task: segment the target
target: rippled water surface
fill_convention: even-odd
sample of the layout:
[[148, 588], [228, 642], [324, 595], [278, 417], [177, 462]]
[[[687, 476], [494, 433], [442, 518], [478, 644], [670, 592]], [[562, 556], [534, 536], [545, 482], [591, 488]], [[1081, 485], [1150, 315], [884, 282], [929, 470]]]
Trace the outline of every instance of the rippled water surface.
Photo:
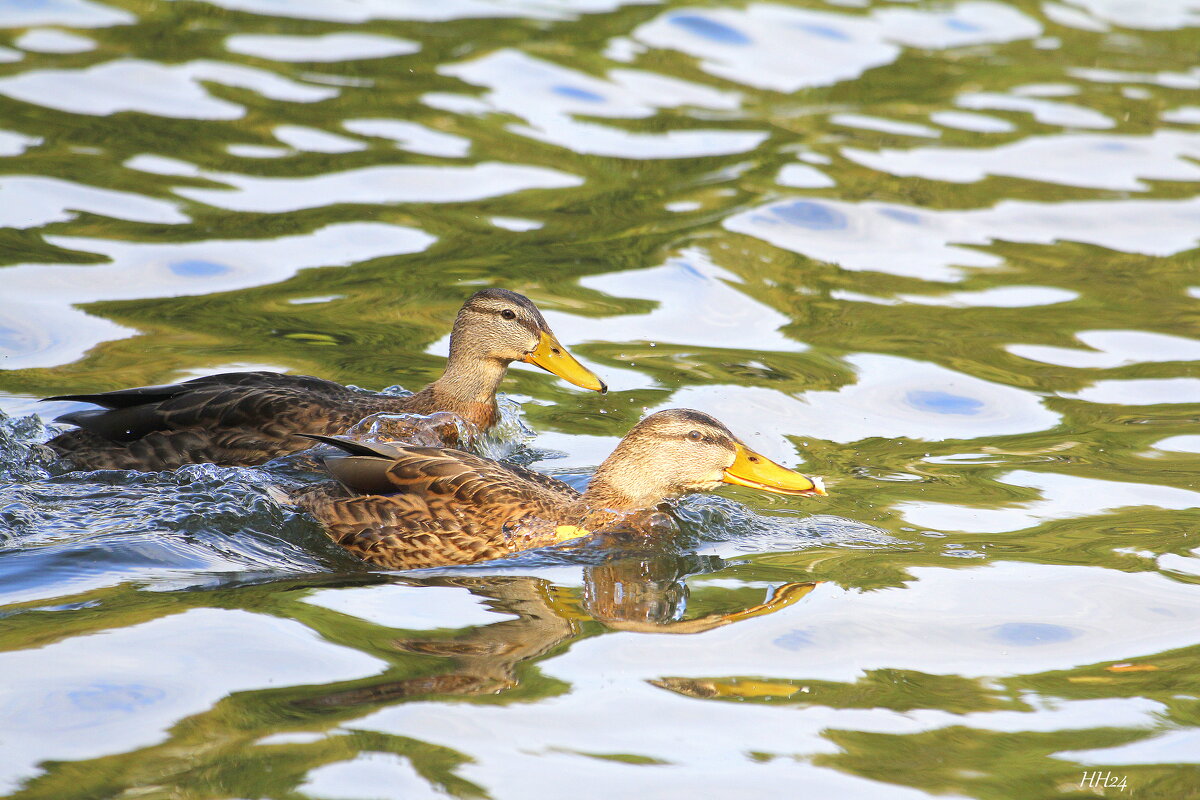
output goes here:
[[[0, 410], [0, 690], [0, 793], [28, 800], [112, 798], [717, 797], [1200, 797], [1200, 249], [1200, 4], [1195, 0], [660, 2], [653, 0], [0, 0]], [[827, 478], [830, 498], [782, 498], [734, 488], [679, 503], [679, 535], [658, 543], [586, 542], [493, 565], [410, 574], [373, 572], [329, 543], [313, 521], [276, 501], [276, 471], [195, 465], [173, 473], [65, 473], [39, 446], [69, 403], [38, 405], [39, 396], [162, 383], [229, 369], [275, 368], [364, 386], [417, 388], [439, 374], [456, 308], [479, 285], [507, 286], [533, 297], [562, 341], [611, 384], [607, 397], [581, 392], [544, 373], [517, 367], [504, 383], [536, 435], [526, 442], [515, 419], [492, 450], [581, 482], [645, 411], [681, 405], [711, 411], [767, 455]]]

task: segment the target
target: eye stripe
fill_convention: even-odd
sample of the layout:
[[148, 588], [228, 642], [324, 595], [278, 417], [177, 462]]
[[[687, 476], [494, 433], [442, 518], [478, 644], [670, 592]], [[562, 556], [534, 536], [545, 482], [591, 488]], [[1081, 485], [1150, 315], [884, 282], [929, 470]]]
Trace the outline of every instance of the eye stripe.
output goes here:
[[726, 437], [719, 434], [702, 434], [700, 439], [693, 439], [690, 435], [691, 431], [686, 433], [662, 434], [664, 438], [676, 439], [685, 442], [694, 443], [701, 443], [718, 445], [726, 449], [735, 450], [734, 444]]
[[519, 316], [509, 308], [500, 308], [484, 306], [473, 309], [481, 313], [491, 314], [503, 318], [504, 312], [512, 312], [514, 316], [512, 321], [515, 321], [535, 335], [540, 335], [541, 331], [537, 323], [530, 320], [524, 317]]
[[[514, 321], [534, 336], [539, 337], [542, 332], [537, 323], [523, 317], [514, 317]], [[489, 309], [489, 312], [494, 314], [503, 318], [503, 313], [511, 309]]]

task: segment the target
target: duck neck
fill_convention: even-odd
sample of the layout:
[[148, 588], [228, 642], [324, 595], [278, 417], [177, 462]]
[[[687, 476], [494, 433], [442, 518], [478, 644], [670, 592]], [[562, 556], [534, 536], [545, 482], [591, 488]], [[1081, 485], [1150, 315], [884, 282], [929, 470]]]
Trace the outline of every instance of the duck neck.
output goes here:
[[610, 509], [616, 511], [632, 510], [643, 507], [633, 496], [617, 487], [597, 474], [590, 482], [584, 495], [584, 503], [591, 509]]
[[583, 497], [585, 504], [592, 509], [606, 509], [623, 512], [651, 508], [663, 500], [666, 493], [654, 485], [656, 481], [651, 469], [640, 468], [627, 454], [623, 442], [598, 468]]
[[444, 373], [430, 386], [436, 394], [457, 404], [482, 403], [494, 406], [496, 390], [507, 372], [508, 362], [496, 359], [455, 352], [453, 347]]

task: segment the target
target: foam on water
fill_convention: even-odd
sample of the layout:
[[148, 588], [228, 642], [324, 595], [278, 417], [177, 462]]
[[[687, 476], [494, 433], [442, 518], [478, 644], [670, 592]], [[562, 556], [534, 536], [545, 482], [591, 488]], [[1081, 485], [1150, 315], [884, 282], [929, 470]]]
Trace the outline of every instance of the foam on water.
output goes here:
[[148, 473], [120, 470], [66, 473], [43, 442], [62, 426], [47, 427], [35, 416], [12, 418], [0, 413], [0, 536], [0, 551], [4, 551], [0, 594], [6, 604], [62, 594], [75, 594], [131, 580], [161, 587], [201, 586], [220, 581], [222, 575], [306, 573], [331, 569], [356, 569], [358, 564], [326, 540], [314, 522], [279, 502], [270, 475], [254, 469], [193, 465], [173, 471]]

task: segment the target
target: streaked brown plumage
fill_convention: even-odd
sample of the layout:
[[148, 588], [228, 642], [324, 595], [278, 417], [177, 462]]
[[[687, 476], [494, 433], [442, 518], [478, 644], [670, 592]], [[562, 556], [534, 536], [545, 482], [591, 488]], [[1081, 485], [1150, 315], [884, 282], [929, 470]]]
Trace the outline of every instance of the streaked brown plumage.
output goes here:
[[[80, 426], [53, 438], [48, 445], [79, 469], [170, 469], [187, 463], [210, 462], [223, 465], [253, 465], [312, 446], [300, 433], [338, 434], [370, 414], [449, 412], [485, 431], [497, 420], [496, 389], [512, 360], [527, 360], [583, 387], [604, 391], [605, 385], [561, 347], [535, 305], [522, 295], [504, 289], [487, 289], [472, 295], [460, 310], [451, 333], [450, 354], [444, 373], [437, 381], [411, 396], [399, 397], [356, 391], [320, 378], [264, 372], [218, 374], [172, 385], [143, 387], [90, 395], [64, 395], [46, 399], [91, 402], [104, 408], [64, 414], [59, 420]], [[443, 442], [454, 443], [457, 431], [453, 424], [438, 427]]]
[[619, 526], [646, 527], [662, 499], [688, 492], [710, 490], [725, 481], [788, 494], [825, 494], [820, 484], [784, 468], [747, 449], [720, 422], [700, 412], [678, 409], [654, 413], [633, 428], [596, 472], [586, 492], [581, 494], [563, 482], [522, 467], [496, 462], [458, 450], [389, 444], [366, 444], [315, 436], [343, 451], [325, 459], [327, 468], [339, 481], [297, 495], [295, 502], [321, 520], [332, 539], [363, 559], [388, 568], [402, 569], [469, 563], [497, 558]]

